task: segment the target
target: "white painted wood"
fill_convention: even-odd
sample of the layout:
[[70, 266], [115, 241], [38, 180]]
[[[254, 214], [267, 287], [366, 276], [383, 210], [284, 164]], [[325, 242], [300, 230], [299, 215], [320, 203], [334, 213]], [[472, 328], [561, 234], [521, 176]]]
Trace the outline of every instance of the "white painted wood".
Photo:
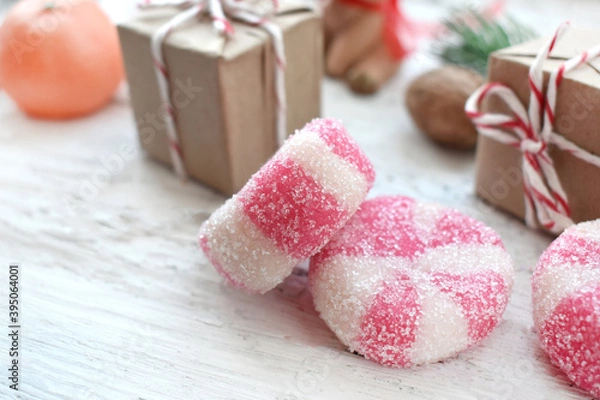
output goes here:
[[[0, 94], [0, 265], [18, 261], [22, 268], [21, 398], [50, 400], [259, 399], [295, 400], [314, 399], [584, 399], [590, 397], [570, 385], [563, 374], [548, 363], [532, 330], [530, 291], [531, 268], [551, 238], [526, 229], [522, 224], [480, 202], [473, 194], [473, 155], [440, 149], [421, 136], [410, 123], [403, 105], [403, 91], [409, 79], [433, 65], [429, 58], [417, 55], [390, 86], [373, 98], [354, 97], [342, 84], [327, 80], [324, 87], [325, 116], [342, 118], [376, 166], [378, 177], [372, 195], [404, 194], [453, 206], [497, 228], [516, 262], [518, 273], [513, 296], [501, 326], [479, 346], [449, 361], [410, 370], [387, 369], [346, 351], [315, 313], [302, 277], [291, 277], [284, 285], [264, 296], [249, 296], [226, 286], [197, 250], [195, 236], [199, 225], [226, 199], [196, 184], [181, 185], [171, 172], [146, 158], [138, 148], [127, 98], [123, 95], [95, 116], [67, 123], [33, 121], [22, 115], [4, 94]], [[523, 18], [531, 18], [540, 31], [548, 33], [564, 16], [579, 15], [583, 23], [592, 24], [600, 6], [590, 0], [513, 2], [513, 6]], [[441, 11], [431, 2], [407, 3], [418, 16]], [[0, 273], [0, 298], [7, 297], [7, 272]], [[0, 398], [15, 398], [1, 375]], [[2, 365], [6, 365], [7, 335], [1, 334]], [[117, 2], [103, 2], [117, 14], [124, 14]], [[124, 147], [132, 152], [128, 157], [119, 156]], [[3, 305], [0, 322], [7, 319]]]

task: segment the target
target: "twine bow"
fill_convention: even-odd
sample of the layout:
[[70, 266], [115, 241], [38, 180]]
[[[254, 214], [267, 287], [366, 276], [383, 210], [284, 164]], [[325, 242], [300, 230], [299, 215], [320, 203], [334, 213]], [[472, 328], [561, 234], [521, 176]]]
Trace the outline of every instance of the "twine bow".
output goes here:
[[[522, 170], [525, 199], [525, 218], [527, 225], [534, 227], [538, 222], [546, 229], [557, 234], [574, 224], [566, 193], [563, 188], [548, 150], [548, 146], [552, 145], [600, 168], [600, 157], [593, 155], [554, 131], [555, 113], [557, 89], [565, 74], [600, 55], [600, 46], [596, 46], [565, 62], [551, 74], [546, 92], [543, 92], [543, 62], [548, 58], [556, 43], [567, 29], [569, 23], [564, 23], [557, 30], [554, 36], [540, 51], [531, 66], [529, 72], [530, 97], [528, 110], [523, 106], [514, 92], [505, 85], [498, 83], [490, 83], [481, 87], [467, 99], [465, 108], [467, 115], [471, 118], [479, 133], [504, 144], [518, 148], [523, 152]], [[497, 96], [512, 110], [512, 115], [479, 112], [483, 101], [493, 95]]]
[[165, 124], [169, 145], [170, 156], [176, 173], [181, 179], [185, 179], [187, 175], [183, 160], [183, 155], [175, 125], [175, 109], [171, 101], [167, 69], [162, 49], [162, 45], [169, 34], [177, 27], [197, 18], [208, 15], [212, 21], [213, 27], [218, 34], [228, 38], [236, 34], [230, 20], [234, 20], [262, 28], [271, 36], [275, 54], [276, 66], [275, 70], [276, 124], [277, 141], [280, 146], [285, 141], [286, 131], [285, 56], [283, 34], [280, 28], [268, 19], [277, 13], [278, 7], [278, 0], [273, 0], [269, 8], [262, 4], [250, 4], [234, 0], [144, 0], [139, 4], [140, 8], [173, 7], [178, 7], [183, 10], [164, 24], [151, 37], [151, 48], [160, 95], [165, 107]]

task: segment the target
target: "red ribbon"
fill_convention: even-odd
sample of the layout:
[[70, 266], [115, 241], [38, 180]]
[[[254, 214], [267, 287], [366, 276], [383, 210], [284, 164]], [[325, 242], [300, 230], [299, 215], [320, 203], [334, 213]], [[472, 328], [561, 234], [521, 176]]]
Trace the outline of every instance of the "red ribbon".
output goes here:
[[382, 13], [385, 19], [383, 28], [382, 35], [387, 47], [394, 59], [399, 60], [403, 59], [415, 49], [416, 45], [416, 33], [412, 22], [408, 20], [402, 12], [399, 5], [399, 0], [385, 0], [381, 2], [376, 2], [365, 0], [337, 0], [343, 4], [359, 8], [368, 11]]
[[[401, 0], [385, 0], [381, 1], [373, 0], [336, 0], [341, 3], [350, 6], [360, 8], [366, 11], [382, 13], [385, 19], [382, 33], [383, 39], [390, 53], [394, 59], [399, 60], [403, 59], [415, 50], [419, 37], [432, 37], [444, 32], [443, 24], [426, 22], [415, 22], [410, 20], [402, 11], [400, 7]], [[491, 20], [497, 17], [503, 12], [505, 0], [495, 0], [482, 10], [482, 15], [486, 18]]]

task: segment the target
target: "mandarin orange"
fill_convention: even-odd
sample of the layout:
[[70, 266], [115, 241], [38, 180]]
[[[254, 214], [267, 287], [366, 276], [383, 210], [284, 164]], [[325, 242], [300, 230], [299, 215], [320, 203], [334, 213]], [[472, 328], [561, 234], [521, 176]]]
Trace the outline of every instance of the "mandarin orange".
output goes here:
[[0, 80], [9, 96], [30, 116], [51, 119], [65, 119], [81, 116], [97, 110], [109, 102], [123, 77], [123, 67], [116, 27], [94, 0], [20, 0], [8, 13], [0, 29]]

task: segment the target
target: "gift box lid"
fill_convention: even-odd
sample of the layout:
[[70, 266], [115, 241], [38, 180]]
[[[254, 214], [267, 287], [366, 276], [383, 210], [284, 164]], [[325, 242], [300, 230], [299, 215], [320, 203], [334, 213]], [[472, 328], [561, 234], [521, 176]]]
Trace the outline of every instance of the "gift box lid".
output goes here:
[[[195, 21], [180, 26], [171, 32], [165, 41], [168, 45], [188, 50], [200, 52], [216, 57], [227, 59], [233, 59], [255, 48], [263, 46], [269, 35], [264, 29], [242, 22], [230, 19], [235, 32], [230, 38], [217, 34], [207, 15], [201, 15], [198, 20], [205, 23], [199, 23]], [[120, 24], [122, 28], [129, 29], [142, 35], [149, 36], [156, 32], [160, 27], [184, 9], [174, 7], [160, 7], [142, 10], [136, 18]], [[277, 24], [284, 32], [303, 20], [317, 17], [316, 13], [309, 3], [289, 0], [281, 4], [277, 16], [270, 20]]]
[[[543, 68], [545, 72], [553, 72], [565, 61], [571, 58], [579, 55], [595, 46], [600, 45], [600, 30], [569, 29], [564, 35], [555, 45], [548, 60], [543, 63]], [[549, 37], [542, 37], [528, 42], [503, 49], [493, 53], [492, 57], [510, 60], [528, 66], [532, 63], [540, 49], [548, 42]], [[600, 88], [600, 59], [596, 58], [579, 67], [575, 70], [570, 72], [565, 78], [584, 83], [590, 87]]]

